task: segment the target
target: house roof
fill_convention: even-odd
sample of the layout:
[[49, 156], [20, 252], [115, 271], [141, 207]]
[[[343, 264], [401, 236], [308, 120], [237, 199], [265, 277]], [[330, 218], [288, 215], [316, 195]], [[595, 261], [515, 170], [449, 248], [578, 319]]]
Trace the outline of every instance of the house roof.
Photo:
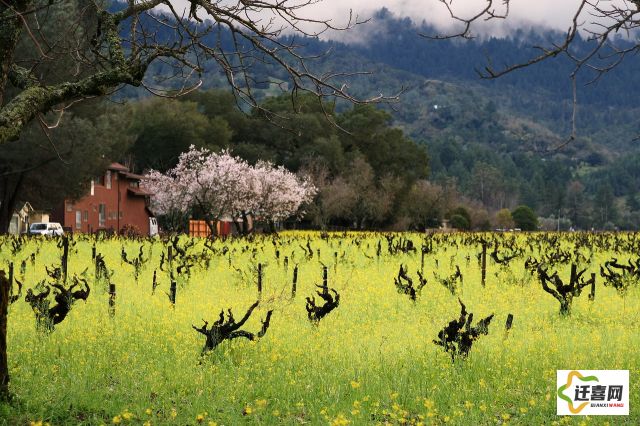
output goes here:
[[129, 172], [129, 168], [119, 163], [115, 162], [109, 165], [107, 169], [110, 170], [112, 170], [120, 172]]
[[28, 201], [17, 201], [15, 205], [14, 211], [17, 212], [24, 210], [28, 211], [26, 212], [31, 212], [36, 211]]
[[139, 188], [128, 187], [127, 189], [132, 195], [137, 196], [150, 196], [154, 194]]
[[136, 180], [140, 180], [144, 179], [144, 176], [138, 174], [127, 172], [120, 172], [120, 174], [127, 178]]

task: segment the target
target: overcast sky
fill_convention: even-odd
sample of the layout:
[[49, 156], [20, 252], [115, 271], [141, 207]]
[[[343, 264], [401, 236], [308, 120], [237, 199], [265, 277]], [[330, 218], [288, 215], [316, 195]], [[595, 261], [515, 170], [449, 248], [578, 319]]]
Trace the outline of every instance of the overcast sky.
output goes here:
[[[446, 7], [437, 0], [323, 0], [314, 7], [313, 16], [331, 17], [338, 26], [344, 23], [350, 9], [361, 19], [369, 18], [375, 11], [385, 7], [400, 17], [409, 17], [418, 24], [424, 20], [442, 29], [450, 28], [453, 22]], [[498, 36], [503, 35], [511, 28], [527, 28], [533, 26], [537, 26], [565, 31], [569, 28], [573, 15], [581, 1], [578, 0], [511, 0], [511, 6], [508, 20], [494, 20], [489, 27], [477, 26], [477, 32], [489, 32]], [[485, 0], [453, 0], [453, 8], [462, 16], [469, 16], [482, 9], [486, 2]], [[497, 0], [495, 4], [500, 5], [501, 1]]]
[[[409, 17], [418, 24], [425, 20], [442, 30], [451, 29], [454, 22], [445, 6], [439, 0], [321, 0], [316, 4], [299, 10], [300, 15], [327, 18], [331, 18], [336, 25], [344, 25], [350, 10], [362, 20], [370, 17], [374, 13], [384, 7], [399, 17]], [[491, 20], [488, 24], [481, 21], [474, 28], [475, 35], [487, 34], [503, 36], [515, 28], [527, 29], [533, 27], [558, 30], [563, 32], [568, 30], [571, 21], [581, 2], [580, 0], [511, 0], [510, 4], [509, 17], [505, 20]], [[481, 10], [487, 4], [487, 0], [453, 0], [452, 8], [462, 17], [469, 17]], [[331, 37], [351, 41], [357, 41], [363, 36], [356, 34], [370, 33], [375, 30], [369, 27], [356, 33], [350, 32]], [[624, 5], [626, 0], [598, 0], [599, 7], [607, 9], [613, 4]], [[588, 23], [594, 20], [589, 13], [589, 9], [585, 8], [582, 13], [580, 23]], [[501, 0], [495, 0], [496, 12], [505, 11]], [[306, 0], [293, 0], [301, 3]]]
[[[399, 17], [410, 17], [417, 25], [424, 21], [435, 26], [442, 32], [452, 28], [456, 21], [451, 18], [448, 9], [438, 0], [286, 0], [287, 6], [306, 5], [295, 11], [298, 16], [316, 19], [330, 19], [334, 26], [344, 26], [348, 21], [350, 11], [361, 20], [365, 20], [384, 7]], [[514, 29], [528, 29], [532, 27], [538, 27], [542, 29], [555, 29], [563, 32], [567, 31], [582, 0], [511, 0], [508, 19], [494, 19], [488, 22], [479, 20], [473, 29], [475, 35], [485, 35], [504, 36]], [[375, 28], [375, 24], [365, 24], [359, 31], [352, 31], [322, 34], [323, 38], [336, 38], [346, 41], [361, 41], [367, 35], [381, 31], [393, 31], [393, 29]], [[476, 14], [486, 6], [488, 0], [445, 0], [452, 3], [451, 7], [458, 16], [469, 18]], [[626, 9], [630, 7], [628, 0], [591, 0], [601, 8], [608, 9], [615, 4]], [[263, 11], [256, 15], [251, 14], [252, 19], [262, 18], [261, 23], [265, 24], [274, 18], [271, 12]], [[594, 20], [587, 6], [582, 12], [579, 22], [587, 25]], [[502, 0], [494, 0], [497, 14], [505, 11]], [[189, 4], [188, 0], [173, 0], [175, 5], [183, 5], [188, 8]], [[214, 0], [223, 3], [228, 2], [235, 5], [240, 0]], [[299, 24], [308, 30], [312, 28], [304, 24]], [[266, 3], [277, 0], [265, 0]], [[275, 16], [275, 22], [280, 20]]]

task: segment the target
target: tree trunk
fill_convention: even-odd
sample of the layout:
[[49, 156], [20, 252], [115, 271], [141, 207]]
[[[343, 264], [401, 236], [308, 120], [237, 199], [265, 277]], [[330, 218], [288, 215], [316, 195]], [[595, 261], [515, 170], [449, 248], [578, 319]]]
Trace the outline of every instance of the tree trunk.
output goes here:
[[243, 210], [242, 215], [243, 222], [245, 225], [245, 230], [246, 234], [251, 234], [253, 231], [253, 226], [251, 227], [249, 227], [248, 216]]
[[2, 3], [0, 5], [0, 106], [5, 105], [4, 96], [6, 87], [14, 56], [14, 53], [22, 31], [24, 18], [22, 14], [27, 8], [28, 1], [20, 1], [16, 2]]
[[10, 222], [12, 214], [11, 215], [12, 208], [10, 211], [8, 204], [0, 200], [0, 234], [7, 234], [9, 229]]
[[232, 218], [232, 223], [233, 223], [237, 233], [237, 235], [245, 235], [245, 233], [242, 224], [234, 218]]
[[0, 401], [4, 401], [8, 400], [10, 396], [9, 391], [9, 376], [7, 350], [7, 330], [8, 310], [10, 287], [11, 285], [8, 279], [0, 280]]
[[10, 177], [5, 177], [0, 183], [1, 192], [0, 193], [0, 234], [7, 234], [9, 229], [11, 219], [17, 200], [17, 196], [22, 186], [24, 175], [24, 173], [20, 173], [14, 186]]

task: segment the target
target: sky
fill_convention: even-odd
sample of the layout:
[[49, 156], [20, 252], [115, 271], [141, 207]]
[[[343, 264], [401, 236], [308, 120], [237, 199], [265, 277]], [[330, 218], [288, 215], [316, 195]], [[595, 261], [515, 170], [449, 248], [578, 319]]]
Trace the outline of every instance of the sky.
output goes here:
[[[298, 16], [320, 20], [330, 20], [334, 26], [343, 27], [348, 23], [350, 11], [362, 21], [366, 20], [382, 8], [386, 8], [397, 17], [410, 17], [417, 25], [425, 21], [444, 33], [448, 30], [453, 30], [456, 23], [451, 17], [448, 10], [442, 2], [446, 1], [451, 3], [451, 7], [457, 15], [467, 18], [476, 14], [486, 6], [488, 0], [286, 0], [285, 4], [289, 6], [295, 5], [303, 6], [296, 10]], [[582, 1], [578, 0], [511, 0], [507, 19], [494, 19], [487, 22], [479, 19], [473, 27], [474, 35], [482, 36], [487, 35], [503, 37], [515, 29], [527, 30], [534, 27], [544, 30], [552, 29], [565, 32], [569, 29], [573, 17]], [[359, 31], [335, 31], [322, 34], [321, 38], [331, 38], [349, 42], [369, 42], [372, 34], [379, 34], [380, 28], [376, 29], [373, 22], [358, 27]], [[626, 9], [630, 7], [627, 0], [593, 0], [602, 8], [608, 9], [613, 5], [621, 5]], [[257, 17], [261, 18], [260, 23], [264, 25], [274, 18], [272, 12], [249, 13], [254, 22]], [[580, 23], [588, 25], [595, 19], [589, 13], [589, 9], [585, 8], [581, 15]], [[234, 5], [241, 4], [242, 0], [211, 0], [215, 3]], [[494, 0], [497, 13], [505, 12], [503, 0]], [[174, 4], [188, 6], [188, 0], [174, 0]], [[301, 24], [307, 30], [313, 29], [309, 25]], [[261, 0], [268, 4], [275, 0]], [[381, 29], [385, 31], [393, 31], [393, 29]], [[275, 22], [282, 22], [276, 17]]]
[[[442, 30], [452, 29], [455, 22], [451, 18], [447, 9], [439, 0], [323, 0], [303, 11], [307, 16], [331, 18], [336, 25], [344, 25], [347, 21], [350, 10], [362, 20], [369, 18], [374, 13], [384, 7], [399, 17], [409, 17], [418, 24], [424, 20]], [[481, 22], [475, 28], [477, 35], [485, 35], [504, 36], [515, 28], [527, 29], [533, 27], [558, 30], [563, 32], [568, 29], [581, 1], [577, 0], [511, 0], [508, 20], [493, 20], [488, 23]], [[459, 16], [468, 17], [474, 15], [487, 4], [487, 0], [453, 0], [452, 7]], [[346, 34], [334, 33], [329, 37], [352, 41], [357, 41], [357, 34]], [[497, 12], [505, 10], [501, 0], [495, 0]], [[601, 0], [599, 4], [620, 3], [624, 0], [614, 0], [610, 3], [606, 0]], [[583, 13], [584, 20], [589, 23], [590, 19], [588, 13]], [[368, 33], [366, 28], [360, 33]]]

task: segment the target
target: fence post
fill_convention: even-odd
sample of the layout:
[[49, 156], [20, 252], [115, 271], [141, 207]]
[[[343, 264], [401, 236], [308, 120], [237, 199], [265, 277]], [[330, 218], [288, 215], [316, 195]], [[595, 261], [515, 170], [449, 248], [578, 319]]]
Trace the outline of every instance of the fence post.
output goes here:
[[292, 298], [294, 298], [296, 294], [297, 285], [298, 273], [298, 266], [297, 264], [294, 268], [293, 272], [292, 291]]
[[262, 264], [260, 263], [258, 263], [258, 277], [257, 281], [258, 293], [260, 299], [262, 295]]
[[328, 294], [328, 288], [327, 267], [325, 266], [323, 266], [323, 292], [324, 294]]
[[172, 281], [170, 287], [170, 291], [169, 298], [174, 307], [175, 307], [176, 299], [176, 294], [177, 286], [175, 281]]
[[485, 286], [486, 274], [486, 259], [487, 245], [486, 241], [483, 241], [482, 244], [481, 265], [481, 282], [483, 287]]
[[115, 315], [116, 293], [116, 286], [114, 283], [110, 283], [109, 286], [109, 315], [113, 318]]
[[63, 240], [63, 250], [62, 263], [63, 283], [67, 284], [66, 283], [67, 281], [68, 263], [68, 256], [69, 244], [68, 237], [64, 235]]
[[596, 286], [595, 277], [595, 273], [592, 273], [591, 275], [591, 279], [592, 281], [591, 286], [590, 293], [588, 297], [588, 300], [593, 301], [595, 300]]
[[507, 338], [510, 330], [512, 327], [514, 317], [513, 314], [509, 313], [505, 324], [505, 330], [503, 340]]

